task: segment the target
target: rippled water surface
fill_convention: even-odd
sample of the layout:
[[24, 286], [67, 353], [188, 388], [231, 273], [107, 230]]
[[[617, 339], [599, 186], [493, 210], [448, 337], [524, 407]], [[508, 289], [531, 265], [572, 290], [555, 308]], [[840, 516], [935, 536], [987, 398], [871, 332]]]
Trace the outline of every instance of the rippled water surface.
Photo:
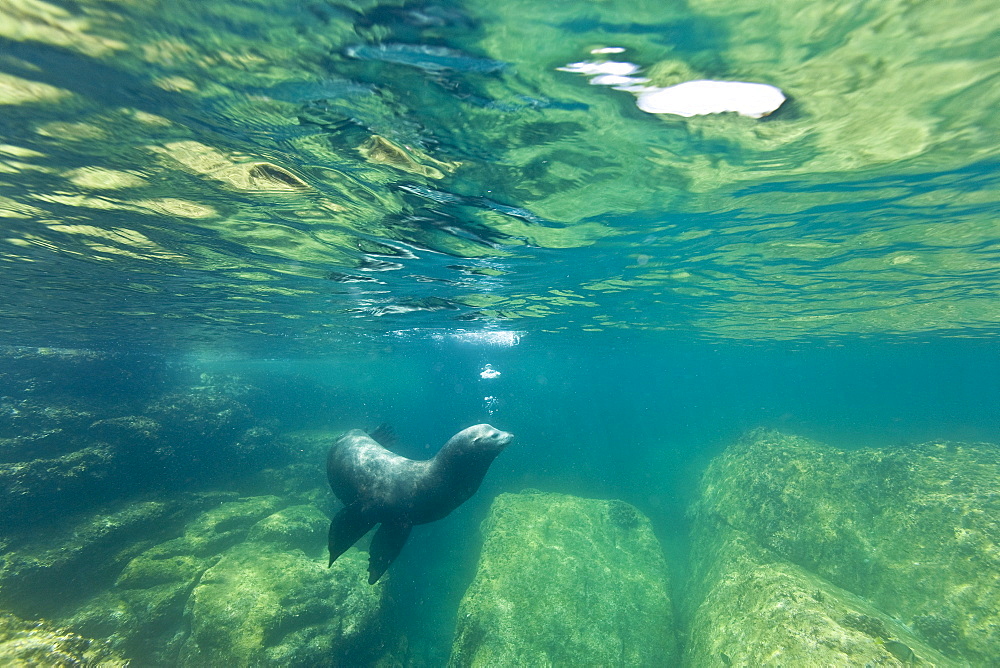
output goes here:
[[[998, 324], [997, 205], [998, 10], [991, 1], [955, 6], [930, 2], [461, 2], [45, 2], [9, 0], [0, 17], [0, 214], [4, 218], [5, 334], [16, 343], [105, 345], [127, 339], [159, 349], [209, 342], [225, 350], [320, 352], [332, 343], [398, 330], [505, 328], [526, 331], [675, 330], [703, 339], [992, 336]], [[631, 62], [653, 86], [698, 79], [767, 83], [789, 98], [775, 113], [758, 120], [731, 113], [686, 118], [640, 111], [634, 94], [561, 69], [574, 62]]]

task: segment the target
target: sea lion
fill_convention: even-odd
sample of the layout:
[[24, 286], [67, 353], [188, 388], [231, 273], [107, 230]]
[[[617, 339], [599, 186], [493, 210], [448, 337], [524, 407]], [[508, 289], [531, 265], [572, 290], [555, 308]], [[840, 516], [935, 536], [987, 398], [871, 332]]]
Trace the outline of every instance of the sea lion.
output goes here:
[[361, 430], [351, 430], [338, 439], [329, 450], [326, 467], [330, 486], [344, 506], [332, 520], [329, 533], [329, 566], [377, 523], [381, 525], [372, 540], [369, 552], [369, 584], [375, 584], [399, 554], [414, 525], [432, 522], [443, 518], [473, 495], [479, 487], [491, 463], [512, 439], [512, 435], [484, 423], [459, 431], [429, 460], [412, 460], [392, 453]]

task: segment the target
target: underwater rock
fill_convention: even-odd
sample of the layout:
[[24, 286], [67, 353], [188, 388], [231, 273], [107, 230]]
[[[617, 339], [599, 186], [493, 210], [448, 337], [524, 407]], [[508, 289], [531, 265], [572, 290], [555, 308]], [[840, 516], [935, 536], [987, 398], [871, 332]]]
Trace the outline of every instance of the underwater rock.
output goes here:
[[146, 400], [163, 381], [166, 365], [162, 358], [138, 355], [120, 355], [84, 349], [2, 346], [0, 350], [0, 384], [3, 394], [25, 398], [30, 397], [33, 401], [49, 406], [84, 406], [89, 409], [129, 405]]
[[31, 521], [42, 520], [48, 522], [82, 498], [92, 504], [109, 500], [118, 490], [105, 484], [115, 469], [115, 454], [111, 448], [97, 445], [83, 448], [54, 458], [42, 458], [0, 464], [0, 487], [5, 493], [0, 496], [0, 516], [3, 516], [11, 531], [18, 524], [29, 530]]
[[361, 665], [377, 656], [382, 646], [379, 618], [384, 589], [367, 585], [367, 555], [356, 550], [349, 551], [329, 571], [321, 551], [328, 518], [312, 506], [290, 507], [257, 523], [244, 542], [226, 551], [215, 565], [204, 572], [188, 601], [184, 617], [191, 633], [181, 649], [180, 662], [184, 665], [287, 665], [308, 666], [333, 665], [335, 656], [343, 665]]
[[0, 397], [0, 462], [5, 463], [23, 462], [38, 459], [54, 459], [85, 446], [78, 437], [94, 419], [94, 413], [72, 406], [44, 403], [31, 398]]
[[186, 440], [203, 439], [235, 438], [237, 434], [250, 427], [252, 423], [252, 417], [246, 405], [224, 394], [213, 392], [187, 392], [167, 395], [146, 407], [145, 414], [161, 424], [166, 435]]
[[92, 422], [94, 417], [92, 412], [66, 405], [45, 403], [30, 398], [18, 399], [3, 396], [0, 400], [0, 437], [9, 438], [55, 432], [79, 430]]
[[801, 438], [763, 430], [753, 433], [715, 459], [705, 473], [697, 515], [717, 518], [779, 556], [867, 600], [884, 612], [908, 625], [927, 643], [952, 657], [981, 666], [1000, 662], [1000, 482], [1000, 448], [993, 444], [933, 443], [901, 447], [840, 450]]
[[366, 555], [352, 549], [330, 572], [323, 553], [328, 517], [311, 505], [284, 506], [287, 502], [275, 496], [231, 497], [191, 519], [178, 536], [144, 549], [125, 565], [114, 584], [59, 621], [78, 632], [107, 639], [116, 650], [146, 665], [281, 665], [294, 666], [355, 665], [367, 663], [384, 651], [381, 619], [383, 588], [367, 586]]
[[685, 644], [683, 665], [692, 668], [726, 666], [788, 666], [821, 668], [828, 666], [957, 666], [961, 663], [947, 660], [895, 620], [867, 602], [767, 550], [745, 534], [703, 515], [696, 522], [692, 561], [694, 572], [688, 595], [694, 600], [688, 640]]
[[74, 668], [78, 666], [85, 666], [98, 668], [127, 666], [128, 662], [113, 652], [105, 643], [48, 627], [44, 622], [28, 622], [6, 613], [0, 613], [0, 665], [13, 666], [42, 666], [56, 668]]
[[[118, 405], [84, 409], [72, 404], [43, 402], [34, 397], [0, 397], [0, 487], [8, 492], [0, 496], [0, 515], [9, 523], [10, 531], [33, 530], [36, 523], [53, 523], [69, 508], [79, 511], [126, 497], [181, 484], [251, 472], [256, 468], [286, 460], [289, 452], [271, 430], [271, 423], [255, 419], [257, 414], [268, 414], [265, 393], [233, 376], [202, 376], [200, 384], [178, 392], [169, 392], [143, 406]], [[136, 414], [123, 415], [112, 412], [123, 408], [138, 409]]]
[[192, 518], [170, 538], [161, 535], [157, 544], [142, 543], [139, 550], [133, 550], [125, 562], [119, 562], [117, 579], [105, 590], [95, 589], [91, 599], [60, 621], [84, 635], [109, 639], [117, 650], [133, 658], [159, 665], [174, 663], [179, 646], [185, 637], [181, 631], [181, 622], [187, 599], [203, 573], [218, 560], [221, 553], [242, 541], [256, 522], [276, 511], [282, 504], [276, 496], [263, 496], [240, 499], [231, 495], [216, 496], [212, 505]]
[[648, 519], [626, 502], [585, 499], [561, 494], [526, 492], [497, 496], [482, 527], [485, 538], [477, 573], [461, 602], [449, 666], [631, 666], [674, 666], [678, 654], [664, 557]]
[[[0, 606], [24, 617], [53, 617], [92, 596], [103, 587], [110, 585], [129, 561], [171, 532], [189, 515], [228, 498], [235, 498], [235, 493], [187, 494], [178, 499], [133, 501], [121, 503], [116, 507], [64, 518], [57, 524], [46, 526], [44, 531], [4, 535], [0, 540]], [[83, 634], [96, 637], [104, 634], [88, 631]]]
[[6, 492], [0, 496], [0, 515], [5, 519], [8, 531], [15, 532], [21, 527], [33, 531], [37, 522], [49, 523], [62, 516], [68, 508], [75, 511], [107, 501], [130, 489], [127, 481], [122, 479], [123, 465], [135, 443], [129, 441], [125, 450], [96, 439], [87, 426], [95, 419], [92, 413], [61, 406], [48, 406], [25, 400], [0, 403], [0, 441], [0, 488]]
[[144, 459], [135, 462], [135, 468], [148, 467], [149, 475], [161, 481], [179, 477], [203, 480], [279, 461], [287, 453], [267, 423], [259, 423], [255, 416], [268, 413], [267, 398], [261, 390], [232, 376], [211, 376], [202, 374], [202, 384], [164, 395], [146, 406], [142, 415], [95, 423], [92, 429], [120, 447], [144, 453]]
[[[147, 417], [139, 415], [104, 419], [92, 423], [88, 429], [90, 435], [99, 440], [113, 445], [123, 447], [127, 446], [134, 450], [138, 446], [154, 443], [159, 439], [162, 428], [158, 422]], [[143, 451], [149, 448], [143, 446]]]

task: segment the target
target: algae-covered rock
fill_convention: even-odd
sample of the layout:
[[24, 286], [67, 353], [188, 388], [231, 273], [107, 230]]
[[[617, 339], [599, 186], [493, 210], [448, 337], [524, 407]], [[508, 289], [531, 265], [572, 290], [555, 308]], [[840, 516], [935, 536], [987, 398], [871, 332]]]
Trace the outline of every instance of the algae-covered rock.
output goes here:
[[16, 396], [29, 396], [46, 405], [76, 406], [84, 404], [91, 408], [125, 404], [144, 400], [162, 384], [166, 375], [167, 364], [162, 356], [120, 354], [96, 350], [42, 347], [18, 347], [0, 346], [0, 386], [5, 394]]
[[692, 668], [726, 666], [788, 666], [820, 668], [830, 666], [958, 666], [915, 636], [910, 630], [869, 603], [767, 550], [743, 533], [702, 517], [698, 524], [692, 558], [696, 575], [687, 593], [698, 602], [689, 621], [690, 632], [685, 648], [683, 665]]
[[113, 652], [106, 643], [77, 635], [73, 633], [51, 628], [43, 622], [28, 622], [6, 613], [0, 613], [0, 666], [41, 666], [55, 668], [75, 668], [79, 666], [86, 666], [106, 668], [127, 666], [128, 662]]
[[358, 665], [377, 657], [382, 647], [379, 618], [383, 589], [367, 585], [367, 555], [352, 549], [329, 570], [322, 558], [310, 558], [300, 551], [285, 551], [277, 544], [247, 542], [230, 550], [211, 568], [206, 571], [188, 601], [187, 614], [191, 632], [181, 651], [181, 664], [193, 666], [231, 663], [238, 665], [280, 665], [287, 666]]
[[[267, 393], [234, 377], [202, 375], [201, 384], [165, 393], [143, 405], [134, 401], [109, 404], [57, 395], [58, 401], [45, 401], [33, 392], [20, 397], [0, 396], [0, 488], [7, 492], [0, 496], [0, 514], [13, 532], [35, 529], [39, 523], [49, 523], [70, 508], [81, 510], [159, 489], [183, 487], [217, 478], [230, 479], [235, 473], [250, 473], [264, 466], [284, 463], [290, 453], [272, 431], [273, 423], [256, 419], [268, 402]], [[124, 407], [132, 414], [120, 414]]]
[[80, 514], [65, 518], [60, 524], [47, 526], [44, 531], [17, 536], [6, 536], [0, 556], [0, 605], [22, 616], [53, 616], [66, 606], [71, 606], [82, 599], [93, 595], [94, 591], [113, 582], [118, 573], [133, 558], [178, 525], [186, 513], [192, 513], [208, 504], [217, 503], [222, 494], [190, 495], [182, 499], [168, 500], [147, 500], [121, 504], [95, 512]]
[[242, 541], [255, 523], [275, 512], [282, 504], [276, 496], [263, 496], [238, 499], [232, 496], [222, 499], [187, 522], [180, 535], [159, 542], [131, 558], [121, 570], [112, 587], [99, 593], [63, 621], [85, 635], [108, 638], [123, 654], [157, 663], [172, 663], [184, 637], [181, 626], [184, 609], [191, 592], [204, 572], [219, 559], [223, 552]]
[[376, 656], [382, 645], [379, 618], [384, 588], [367, 585], [367, 556], [354, 550], [329, 568], [322, 553], [322, 542], [314, 539], [324, 534], [330, 520], [313, 506], [295, 506], [276, 513], [255, 524], [244, 542], [226, 551], [201, 577], [189, 598], [185, 614], [190, 633], [181, 650], [182, 665], [290, 665], [313, 666], [338, 664], [354, 665]]
[[350, 665], [369, 661], [383, 650], [381, 615], [383, 588], [368, 586], [366, 557], [355, 550], [328, 570], [323, 549], [329, 518], [312, 505], [283, 506], [282, 500], [272, 495], [229, 500], [198, 515], [187, 524], [181, 535], [146, 549], [126, 565], [112, 588], [97, 595], [64, 622], [79, 632], [108, 639], [118, 651], [148, 665], [271, 665], [294, 666]]
[[593, 500], [558, 494], [523, 493], [498, 495], [482, 527], [485, 539], [476, 577], [461, 601], [450, 666], [666, 666], [677, 660], [674, 630], [664, 556], [647, 518], [630, 505], [620, 501]]
[[910, 626], [916, 635], [950, 657], [981, 665], [1000, 663], [1000, 448], [987, 444], [936, 443], [879, 449], [839, 450], [805, 439], [759, 430], [718, 457], [706, 470], [697, 516], [715, 519], [743, 533], [776, 555], [870, 601], [880, 610]]
[[93, 421], [93, 413], [71, 405], [48, 403], [29, 398], [0, 397], [0, 435], [4, 440], [9, 437], [28, 436], [78, 430], [84, 428]]
[[109, 501], [114, 495], [119, 459], [112, 448], [97, 444], [56, 456], [0, 464], [0, 486], [5, 492], [0, 498], [0, 513], [10, 525], [30, 526], [33, 522], [44, 521], [62, 512], [78, 499], [86, 499], [92, 503]]

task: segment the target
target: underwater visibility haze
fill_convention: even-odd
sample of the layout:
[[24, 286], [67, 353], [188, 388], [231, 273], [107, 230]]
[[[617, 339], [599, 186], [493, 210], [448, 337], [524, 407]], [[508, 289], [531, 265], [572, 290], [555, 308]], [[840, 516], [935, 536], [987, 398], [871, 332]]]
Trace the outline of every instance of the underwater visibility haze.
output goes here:
[[[443, 0], [0, 0], [0, 664], [60, 666], [981, 666], [1000, 665], [1000, 4], [983, 0], [677, 0]], [[327, 529], [343, 508], [325, 475], [328, 448], [356, 428], [404, 458], [428, 460], [458, 431], [480, 423], [510, 433], [474, 495], [443, 518], [417, 527], [382, 577], [368, 576], [369, 536], [330, 559]], [[421, 494], [454, 486], [429, 476]]]

